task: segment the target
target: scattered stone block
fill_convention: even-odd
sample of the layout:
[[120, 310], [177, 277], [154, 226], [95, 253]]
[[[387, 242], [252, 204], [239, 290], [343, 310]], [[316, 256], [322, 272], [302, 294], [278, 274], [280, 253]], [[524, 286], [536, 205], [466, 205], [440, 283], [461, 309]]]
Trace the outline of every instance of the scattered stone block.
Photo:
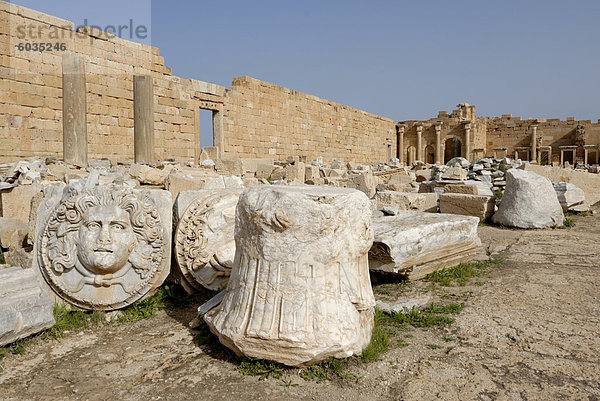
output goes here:
[[36, 270], [30, 268], [26, 269], [19, 267], [11, 267], [0, 270], [0, 347], [51, 327], [56, 323], [53, 315], [54, 301], [49, 295]]
[[320, 170], [317, 166], [307, 165], [305, 168], [305, 181], [309, 180], [313, 180], [321, 178], [320, 174]]
[[[235, 220], [235, 209], [242, 190], [238, 189], [224, 190], [185, 191], [181, 193], [175, 201], [178, 218], [174, 241], [174, 253], [179, 275], [186, 281], [177, 280], [189, 293], [192, 288], [198, 290], [205, 288], [212, 290], [219, 290], [226, 286], [233, 264], [235, 252], [234, 232]], [[196, 197], [190, 202], [191, 195]], [[185, 212], [181, 213], [184, 208]]]
[[374, 177], [371, 172], [366, 172], [362, 174], [350, 176], [347, 183], [347, 187], [357, 189], [366, 194], [368, 198], [372, 198], [376, 192], [376, 182]]
[[17, 186], [7, 190], [0, 191], [0, 217], [14, 218], [28, 223], [31, 210], [31, 201], [37, 194], [41, 192], [42, 188], [41, 184], [33, 183], [35, 184]]
[[422, 193], [406, 192], [386, 191], [382, 191], [376, 193], [374, 198], [376, 202], [376, 208], [380, 209], [387, 206], [399, 206], [399, 209], [406, 211], [410, 210], [414, 211], [431, 212], [436, 213], [438, 210], [438, 201], [439, 195], [436, 193]]
[[302, 162], [295, 162], [292, 164], [288, 164], [285, 168], [285, 178], [290, 182], [300, 184], [304, 183], [305, 179], [305, 164]]
[[462, 184], [449, 184], [444, 186], [444, 193], [461, 194], [479, 195], [478, 186], [474, 185], [469, 185], [460, 183]]
[[369, 266], [371, 270], [402, 275], [410, 279], [419, 279], [434, 271], [449, 267], [472, 260], [481, 244], [477, 231], [479, 220], [475, 217], [415, 212], [401, 212], [396, 216], [373, 217], [374, 243], [369, 253]]
[[154, 185], [159, 186], [164, 186], [167, 178], [173, 166], [166, 166], [162, 169], [155, 168], [142, 164], [132, 164], [129, 169], [129, 173], [131, 177], [137, 180], [142, 184]]
[[237, 209], [235, 234], [236, 248], [235, 265], [222, 303], [204, 315], [204, 319], [222, 343], [240, 355], [271, 360], [291, 366], [302, 366], [321, 361], [331, 357], [341, 358], [360, 353], [370, 340], [373, 323], [373, 308], [375, 304], [368, 273], [367, 254], [372, 242], [371, 219], [368, 198], [361, 192], [349, 189], [305, 186], [272, 186], [249, 187], [241, 195]]
[[535, 228], [558, 227], [562, 226], [564, 221], [564, 215], [552, 183], [546, 178], [534, 173], [518, 169], [512, 169], [507, 171], [506, 187], [497, 212], [493, 215], [493, 223], [520, 228]]
[[524, 164], [521, 168], [526, 171], [530, 171], [540, 175], [548, 179], [553, 182], [565, 182], [570, 183], [580, 188], [584, 191], [585, 199], [584, 204], [577, 206], [584, 210], [588, 210], [590, 206], [600, 201], [600, 174], [594, 174], [583, 171], [572, 170], [559, 167], [545, 166], [541, 166], [529, 163], [531, 164]]
[[464, 169], [460, 167], [451, 167], [441, 174], [442, 179], [447, 180], [459, 180], [463, 181], [467, 179], [467, 170]]
[[573, 184], [564, 182], [552, 182], [553, 186], [555, 190], [559, 201], [564, 212], [576, 206], [584, 204], [585, 200], [585, 194], [583, 190]]
[[271, 176], [275, 167], [272, 163], [268, 164], [266, 163], [262, 163], [264, 164], [258, 164], [255, 175], [257, 179], [269, 179]]
[[495, 198], [490, 196], [464, 194], [462, 193], [445, 193], [439, 195], [439, 203], [440, 213], [452, 214], [478, 217], [482, 222], [490, 219], [494, 213], [495, 207]]

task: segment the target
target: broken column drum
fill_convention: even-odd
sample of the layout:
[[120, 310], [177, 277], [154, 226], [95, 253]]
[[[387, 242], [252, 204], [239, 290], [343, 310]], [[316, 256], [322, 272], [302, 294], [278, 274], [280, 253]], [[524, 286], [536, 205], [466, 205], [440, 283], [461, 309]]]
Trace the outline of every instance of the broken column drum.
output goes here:
[[168, 274], [169, 244], [168, 233], [161, 222], [161, 216], [148, 192], [115, 187], [99, 187], [84, 190], [73, 195], [68, 192], [50, 215], [39, 235], [37, 253], [38, 263], [43, 276], [50, 286], [60, 297], [77, 306], [86, 309], [110, 310], [126, 306], [140, 299], [159, 286]]
[[235, 254], [234, 230], [235, 224], [235, 210], [241, 190], [216, 190], [202, 194], [189, 205], [178, 224], [175, 235], [175, 254], [178, 267], [186, 282], [196, 289], [200, 290], [204, 288], [215, 290], [225, 288], [231, 272]]
[[295, 186], [257, 186], [243, 191], [237, 206], [235, 232], [236, 252], [234, 265], [223, 302], [203, 317], [223, 344], [234, 350], [237, 354], [272, 360], [292, 366], [302, 366], [332, 357], [341, 358], [360, 353], [370, 340], [373, 324], [373, 308], [375, 304], [369, 277], [367, 254], [373, 239], [369, 201], [363, 193], [352, 189]]

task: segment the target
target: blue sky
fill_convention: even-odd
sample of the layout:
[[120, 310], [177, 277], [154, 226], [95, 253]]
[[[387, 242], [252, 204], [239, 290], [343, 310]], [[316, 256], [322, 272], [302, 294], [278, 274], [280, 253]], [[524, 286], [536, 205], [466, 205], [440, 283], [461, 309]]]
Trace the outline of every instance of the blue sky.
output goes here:
[[478, 116], [509, 114], [522, 117], [600, 119], [600, 1], [490, 1], [486, 0], [422, 1], [329, 1], [325, 0], [283, 1], [131, 1], [17, 0], [16, 3], [67, 19], [79, 24], [85, 19], [101, 26], [120, 23], [132, 18], [145, 24], [151, 12], [151, 44], [158, 47], [175, 75], [229, 86], [234, 76], [247, 75], [397, 120], [434, 118], [439, 110], [450, 110], [460, 102], [476, 104]]

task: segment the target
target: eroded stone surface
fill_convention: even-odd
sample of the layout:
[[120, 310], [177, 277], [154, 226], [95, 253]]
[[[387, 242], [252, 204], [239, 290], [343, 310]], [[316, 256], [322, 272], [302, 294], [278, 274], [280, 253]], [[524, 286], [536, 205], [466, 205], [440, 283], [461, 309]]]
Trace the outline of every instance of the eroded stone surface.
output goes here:
[[576, 206], [584, 204], [585, 200], [585, 194], [583, 190], [573, 184], [565, 182], [552, 182], [553, 186], [555, 190], [559, 201], [564, 212]]
[[[179, 271], [189, 286], [198, 289], [207, 288], [213, 290], [221, 289], [225, 287], [229, 278], [235, 254], [234, 228], [235, 224], [235, 209], [242, 190], [213, 190], [209, 191], [185, 191], [180, 194], [176, 202], [176, 209], [180, 210], [185, 206], [185, 212], [180, 216], [175, 233], [175, 257]], [[188, 202], [188, 194], [196, 196], [193, 201]]]
[[41, 278], [34, 269], [24, 269], [20, 267], [12, 267], [0, 270], [0, 347], [53, 326], [55, 322], [53, 312], [54, 303], [41, 282]]
[[517, 169], [511, 169], [506, 174], [506, 188], [497, 211], [492, 218], [494, 222], [501, 225], [523, 228], [541, 228], [563, 226], [564, 217], [563, 212], [552, 183], [546, 178], [538, 174]]
[[402, 211], [396, 216], [373, 217], [374, 242], [369, 254], [369, 269], [403, 275], [411, 279], [418, 279], [436, 270], [453, 266], [472, 259], [481, 243], [477, 234], [478, 218], [467, 216]]
[[373, 323], [373, 307], [375, 303], [369, 279], [367, 253], [373, 243], [369, 201], [362, 192], [349, 189], [302, 186], [260, 186], [247, 189], [242, 193], [237, 207], [235, 232], [236, 252], [234, 267], [223, 302], [205, 315], [206, 322], [222, 343], [239, 354], [272, 360], [293, 366], [305, 365], [332, 357], [344, 357], [361, 353], [363, 348], [370, 340]]
[[55, 188], [40, 205], [37, 216], [35, 254], [37, 265], [48, 284], [59, 296], [68, 302], [85, 309], [111, 310], [121, 308], [154, 293], [168, 275], [170, 262], [171, 208], [171, 195], [163, 190], [141, 191], [122, 186], [106, 185], [79, 189], [73, 187]]

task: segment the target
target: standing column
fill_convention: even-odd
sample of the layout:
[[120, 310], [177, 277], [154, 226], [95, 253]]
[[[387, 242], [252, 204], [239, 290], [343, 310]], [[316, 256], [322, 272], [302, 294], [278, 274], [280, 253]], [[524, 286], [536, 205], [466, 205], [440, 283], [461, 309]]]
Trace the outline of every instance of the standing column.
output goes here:
[[134, 151], [136, 163], [155, 163], [154, 142], [154, 109], [153, 86], [152, 76], [147, 75], [134, 75]]
[[84, 59], [81, 56], [73, 54], [64, 54], [62, 60], [63, 110], [63, 157], [65, 162], [77, 165], [87, 165], [87, 119], [85, 65]]
[[423, 152], [422, 145], [422, 134], [423, 126], [421, 125], [416, 126], [417, 132], [417, 157], [416, 155], [417, 161], [423, 161], [422, 152]]
[[403, 126], [399, 126], [398, 128], [399, 142], [399, 149], [398, 153], [399, 157], [399, 161], [400, 165], [405, 165], [405, 156], [404, 141], [404, 137], [405, 127]]
[[435, 155], [435, 163], [438, 164], [442, 164], [441, 159], [441, 124], [436, 124], [435, 127], [436, 142]]
[[470, 140], [470, 130], [471, 126], [470, 121], [467, 121], [464, 126], [465, 132], [465, 138], [464, 136], [465, 142], [465, 158], [470, 161], [471, 160], [470, 155], [471, 151]]
[[537, 125], [532, 125], [531, 128], [532, 129], [531, 136], [531, 157], [530, 159], [532, 162], [537, 161], [537, 146], [536, 148], [537, 142]]

